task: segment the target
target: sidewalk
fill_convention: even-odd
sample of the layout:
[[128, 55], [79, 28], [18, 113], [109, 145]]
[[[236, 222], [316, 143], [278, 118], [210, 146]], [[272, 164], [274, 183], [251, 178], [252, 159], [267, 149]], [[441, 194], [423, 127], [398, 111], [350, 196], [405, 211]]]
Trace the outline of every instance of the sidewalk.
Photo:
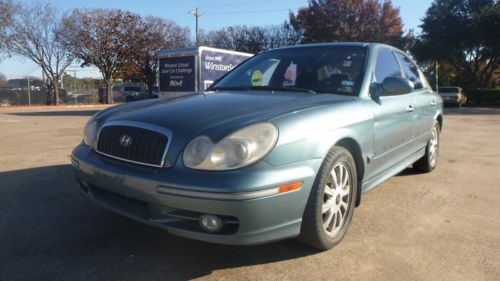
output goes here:
[[115, 103], [113, 104], [92, 104], [70, 105], [60, 105], [56, 106], [52, 105], [43, 105], [21, 106], [12, 106], [0, 107], [0, 111], [21, 110], [58, 110], [77, 109], [96, 108], [101, 109], [105, 109], [122, 103]]

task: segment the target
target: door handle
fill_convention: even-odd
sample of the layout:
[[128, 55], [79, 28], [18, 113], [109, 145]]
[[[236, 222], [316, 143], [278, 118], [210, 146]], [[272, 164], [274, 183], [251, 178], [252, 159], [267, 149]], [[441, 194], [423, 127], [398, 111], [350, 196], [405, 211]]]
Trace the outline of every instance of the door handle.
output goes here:
[[432, 100], [430, 104], [432, 105], [430, 106], [435, 106], [436, 104], [436, 100]]
[[414, 108], [412, 105], [409, 105], [406, 109], [407, 112], [413, 112]]

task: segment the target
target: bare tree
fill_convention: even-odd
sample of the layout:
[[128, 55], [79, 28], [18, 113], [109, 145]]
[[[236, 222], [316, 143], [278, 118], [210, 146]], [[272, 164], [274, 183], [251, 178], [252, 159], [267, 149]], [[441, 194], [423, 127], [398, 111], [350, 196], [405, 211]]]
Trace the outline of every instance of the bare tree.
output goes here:
[[296, 31], [291, 24], [286, 21], [279, 25], [271, 25], [264, 28], [267, 40], [266, 41], [266, 45], [265, 49], [271, 49], [288, 46], [296, 45], [300, 43], [302, 37], [300, 32]]
[[141, 78], [146, 85], [149, 95], [152, 95], [153, 86], [155, 85], [158, 71], [158, 62], [157, 55], [160, 50], [165, 49], [172, 49], [186, 47], [190, 45], [190, 36], [188, 28], [178, 26], [175, 22], [152, 16], [149, 16], [142, 19], [134, 33], [136, 36], [132, 45], [134, 49], [131, 54], [131, 62], [139, 67], [140, 74]]
[[69, 14], [63, 17], [64, 31], [66, 42], [77, 59], [81, 60], [82, 66], [89, 65], [95, 65], [101, 72], [105, 81], [108, 95], [107, 102], [112, 104], [112, 88], [116, 73], [120, 66], [126, 63], [133, 49], [134, 39], [138, 35], [136, 32], [137, 26], [140, 22], [140, 17], [130, 12], [116, 9], [103, 9], [94, 8], [90, 9], [75, 9]]
[[18, 6], [15, 4], [10, 0], [0, 0], [0, 50], [2, 50], [7, 46], [5, 46], [7, 28], [8, 27], [12, 24], [14, 17], [15, 12]]
[[218, 30], [211, 31], [207, 33], [202, 32], [201, 39], [202, 44], [214, 47], [235, 50], [244, 52], [255, 53], [265, 50], [298, 44], [301, 40], [301, 36], [289, 23], [285, 22], [280, 25], [258, 26], [253, 26], [239, 25], [226, 27]]
[[62, 43], [60, 29], [60, 22], [58, 19], [56, 10], [48, 4], [42, 5], [36, 4], [28, 6], [20, 6], [18, 12], [15, 16], [11, 25], [7, 27], [6, 36], [6, 43], [9, 52], [26, 57], [41, 67], [42, 71], [46, 76], [49, 84], [54, 91], [51, 102], [56, 106], [59, 102], [59, 83], [63, 74], [65, 69], [72, 63], [73, 57], [66, 47]]

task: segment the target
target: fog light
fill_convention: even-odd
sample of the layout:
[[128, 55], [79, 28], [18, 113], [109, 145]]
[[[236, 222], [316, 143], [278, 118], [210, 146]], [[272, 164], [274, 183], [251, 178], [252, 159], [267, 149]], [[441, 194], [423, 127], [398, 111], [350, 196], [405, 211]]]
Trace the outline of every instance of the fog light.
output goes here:
[[200, 224], [203, 229], [209, 232], [216, 232], [220, 231], [223, 225], [223, 221], [218, 217], [213, 215], [204, 215], [200, 216], [199, 221]]

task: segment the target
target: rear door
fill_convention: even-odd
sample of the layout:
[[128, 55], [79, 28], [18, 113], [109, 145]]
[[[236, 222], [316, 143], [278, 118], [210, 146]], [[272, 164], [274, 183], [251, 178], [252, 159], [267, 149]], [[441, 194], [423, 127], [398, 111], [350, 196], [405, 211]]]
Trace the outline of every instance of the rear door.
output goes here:
[[377, 56], [376, 65], [374, 71], [372, 87], [372, 96], [376, 97], [372, 104], [374, 119], [374, 147], [373, 164], [370, 169], [370, 177], [376, 177], [400, 163], [412, 154], [411, 148], [412, 144], [412, 136], [414, 128], [414, 120], [415, 116], [414, 109], [415, 104], [413, 93], [410, 93], [398, 95], [384, 96], [379, 87], [386, 77], [404, 77], [403, 71], [394, 54], [390, 49], [381, 49]]

